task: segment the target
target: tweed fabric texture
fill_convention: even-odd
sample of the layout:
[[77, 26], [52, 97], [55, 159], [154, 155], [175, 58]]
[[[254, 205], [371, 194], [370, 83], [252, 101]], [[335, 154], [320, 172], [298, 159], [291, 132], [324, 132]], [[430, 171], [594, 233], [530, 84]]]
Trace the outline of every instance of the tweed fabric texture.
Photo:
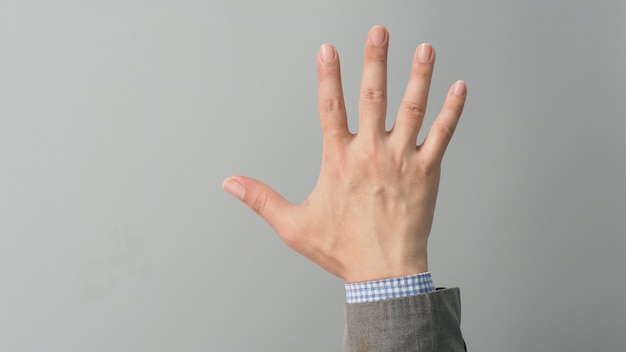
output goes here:
[[373, 302], [350, 304], [346, 304], [346, 319], [344, 345], [344, 352], [457, 352], [466, 351], [460, 328], [461, 311], [460, 292], [457, 287], [447, 289], [439, 289], [435, 292]]

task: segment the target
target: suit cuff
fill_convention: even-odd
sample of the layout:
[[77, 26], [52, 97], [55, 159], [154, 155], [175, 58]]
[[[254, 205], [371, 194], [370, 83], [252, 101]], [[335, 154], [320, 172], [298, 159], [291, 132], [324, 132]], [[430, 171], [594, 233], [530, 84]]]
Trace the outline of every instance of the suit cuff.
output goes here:
[[410, 296], [427, 293], [435, 291], [435, 287], [430, 272], [427, 272], [419, 274], [395, 278], [364, 282], [346, 284], [345, 286], [348, 304], [359, 303], [372, 302], [389, 299]]

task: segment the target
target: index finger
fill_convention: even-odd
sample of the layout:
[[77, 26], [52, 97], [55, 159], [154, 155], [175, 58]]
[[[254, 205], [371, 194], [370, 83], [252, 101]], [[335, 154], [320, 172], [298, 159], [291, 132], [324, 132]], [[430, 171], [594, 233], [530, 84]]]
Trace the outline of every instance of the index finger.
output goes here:
[[330, 44], [323, 44], [319, 50], [317, 63], [319, 88], [318, 99], [320, 118], [324, 140], [324, 144], [340, 141], [345, 138], [350, 134], [348, 129], [346, 112], [342, 88], [340, 68], [338, 55], [336, 49]]

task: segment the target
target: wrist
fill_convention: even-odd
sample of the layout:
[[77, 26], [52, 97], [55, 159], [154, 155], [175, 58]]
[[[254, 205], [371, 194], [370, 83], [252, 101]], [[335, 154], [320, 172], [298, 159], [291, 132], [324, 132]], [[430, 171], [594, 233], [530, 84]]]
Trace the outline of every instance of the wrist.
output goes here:
[[428, 264], [426, 258], [418, 260], [413, 260], [407, 263], [388, 265], [383, 264], [374, 261], [366, 263], [361, 263], [355, 266], [355, 268], [343, 277], [344, 281], [348, 284], [353, 283], [365, 282], [395, 278], [405, 277], [424, 273], [428, 272]]

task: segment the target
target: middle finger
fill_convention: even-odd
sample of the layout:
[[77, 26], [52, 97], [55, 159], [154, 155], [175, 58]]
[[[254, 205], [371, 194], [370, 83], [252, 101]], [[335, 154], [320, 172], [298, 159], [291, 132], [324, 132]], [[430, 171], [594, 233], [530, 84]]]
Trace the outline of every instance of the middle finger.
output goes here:
[[388, 40], [389, 36], [385, 27], [381, 26], [374, 26], [369, 30], [364, 56], [364, 63], [362, 75], [361, 87], [359, 105], [359, 133], [363, 133], [375, 135], [382, 135], [385, 130], [385, 120], [387, 100], [387, 60]]

